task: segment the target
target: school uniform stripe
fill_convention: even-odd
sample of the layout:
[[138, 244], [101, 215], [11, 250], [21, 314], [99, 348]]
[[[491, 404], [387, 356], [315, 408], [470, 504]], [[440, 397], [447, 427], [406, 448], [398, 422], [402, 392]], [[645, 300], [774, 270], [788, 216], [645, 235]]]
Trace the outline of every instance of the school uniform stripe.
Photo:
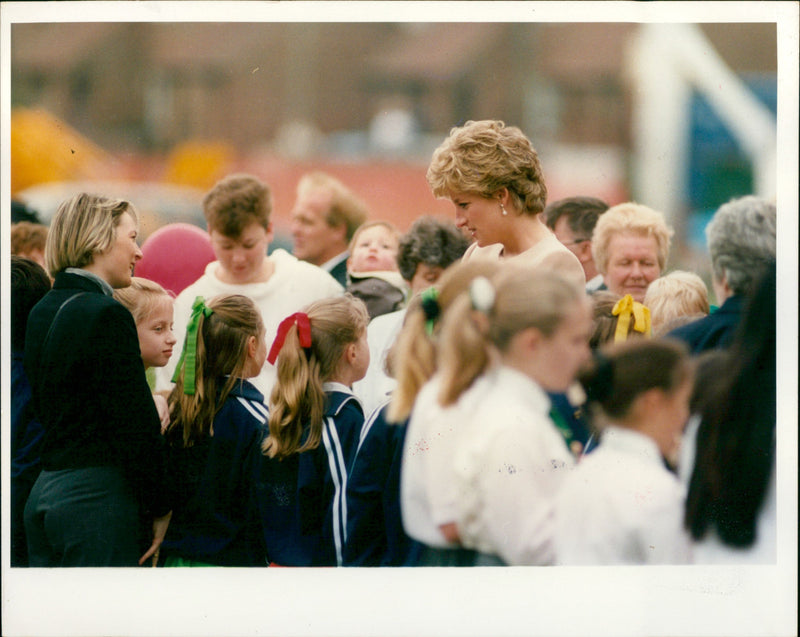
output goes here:
[[265, 423], [268, 417], [268, 412], [264, 406], [239, 396], [237, 399], [261, 424]]
[[369, 431], [373, 424], [377, 419], [385, 404], [385, 403], [378, 406], [372, 413], [369, 418], [364, 424], [361, 430], [359, 438], [359, 442], [357, 447], [356, 454], [357, 455]]
[[333, 419], [329, 417], [324, 420], [322, 435], [328, 458], [332, 481], [334, 485], [333, 509], [333, 534], [338, 566], [343, 565], [342, 550], [346, 538], [347, 512], [345, 493], [347, 482], [346, 466], [341, 445]]

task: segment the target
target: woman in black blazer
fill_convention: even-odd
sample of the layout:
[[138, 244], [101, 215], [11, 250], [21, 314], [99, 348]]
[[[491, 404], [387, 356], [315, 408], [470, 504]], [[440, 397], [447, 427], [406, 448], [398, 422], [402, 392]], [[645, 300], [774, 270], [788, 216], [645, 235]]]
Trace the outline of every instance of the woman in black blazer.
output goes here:
[[134, 566], [155, 554], [167, 528], [171, 509], [164, 496], [165, 452], [158, 415], [143, 371], [135, 323], [128, 310], [112, 298], [113, 289], [129, 286], [133, 268], [142, 255], [137, 242], [137, 215], [131, 203], [81, 193], [62, 203], [51, 222], [45, 253], [46, 264], [54, 280], [53, 289], [31, 310], [27, 328], [24, 364], [31, 384], [34, 410], [45, 429], [42, 451], [42, 471], [34, 486], [24, 512], [30, 566]]

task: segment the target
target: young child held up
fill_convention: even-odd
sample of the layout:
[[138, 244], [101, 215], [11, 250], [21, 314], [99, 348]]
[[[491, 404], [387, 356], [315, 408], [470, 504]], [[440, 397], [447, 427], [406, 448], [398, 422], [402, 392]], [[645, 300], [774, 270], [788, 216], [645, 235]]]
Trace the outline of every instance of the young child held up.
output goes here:
[[693, 321], [707, 316], [711, 310], [710, 306], [707, 286], [697, 274], [687, 271], [675, 270], [654, 280], [648, 287], [644, 300], [644, 305], [648, 307], [651, 313], [653, 334], [657, 336], [665, 335], [672, 330]]
[[174, 504], [172, 519], [161, 549], [166, 555], [166, 566], [266, 566], [266, 561], [257, 513], [252, 501], [254, 474], [266, 425], [267, 412], [263, 396], [248, 379], [258, 377], [266, 358], [265, 330], [258, 307], [244, 295], [224, 295], [205, 303], [202, 297], [196, 297], [188, 324], [184, 350], [173, 377], [176, 384], [169, 398], [170, 424], [165, 433], [169, 449], [169, 482]]
[[351, 389], [353, 382], [363, 378], [370, 360], [366, 334], [368, 315], [364, 302], [346, 293], [343, 297], [317, 301], [282, 321], [268, 358], [271, 363], [276, 361], [278, 379], [269, 402], [269, 435], [263, 443], [263, 454], [257, 488], [264, 535], [270, 563], [285, 566], [341, 566], [347, 522], [345, 495], [348, 474], [355, 455], [364, 418], [362, 407]]
[[362, 224], [356, 231], [350, 243], [350, 256], [347, 261], [349, 283], [346, 290], [366, 304], [370, 319], [399, 309], [404, 305], [408, 291], [408, 285], [400, 273], [397, 261], [400, 234], [392, 224], [384, 221], [375, 221]]
[[[159, 283], [140, 277], [132, 277], [130, 287], [116, 289], [113, 297], [130, 311], [136, 324], [142, 358], [146, 370], [165, 366], [172, 356], [174, 346], [177, 341], [173, 333], [174, 298]], [[153, 396], [161, 421], [163, 433], [169, 423], [167, 399], [162, 394], [154, 394]]]
[[556, 528], [554, 536], [558, 564], [587, 565], [680, 564], [690, 562], [689, 534], [683, 529], [684, 491], [678, 477], [667, 468], [667, 461], [675, 459], [682, 432], [689, 416], [689, 400], [693, 385], [693, 369], [685, 347], [673, 341], [636, 339], [612, 346], [595, 354], [594, 362], [579, 375], [585, 389], [593, 424], [603, 431], [599, 449], [585, 457], [563, 483], [556, 500]]

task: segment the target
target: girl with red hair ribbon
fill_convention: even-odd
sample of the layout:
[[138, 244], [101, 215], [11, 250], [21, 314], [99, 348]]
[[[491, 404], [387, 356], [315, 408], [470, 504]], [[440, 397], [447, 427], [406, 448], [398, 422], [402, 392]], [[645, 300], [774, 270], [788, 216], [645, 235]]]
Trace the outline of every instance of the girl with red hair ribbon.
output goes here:
[[366, 328], [369, 318], [364, 302], [348, 294], [315, 302], [282, 321], [268, 356], [269, 363], [276, 363], [277, 379], [269, 403], [269, 434], [262, 445], [263, 457], [256, 489], [269, 561], [276, 566], [341, 566], [347, 521], [345, 494], [348, 473], [355, 455], [364, 418], [363, 408], [351, 389], [353, 383], [365, 375], [369, 362]]

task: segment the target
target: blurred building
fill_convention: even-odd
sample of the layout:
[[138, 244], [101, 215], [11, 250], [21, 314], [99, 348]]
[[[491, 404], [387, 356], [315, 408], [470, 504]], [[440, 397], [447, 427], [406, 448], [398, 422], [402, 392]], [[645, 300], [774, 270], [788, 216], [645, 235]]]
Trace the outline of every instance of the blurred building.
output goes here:
[[[523, 127], [532, 138], [571, 143], [629, 146], [629, 93], [623, 71], [625, 50], [636, 24], [558, 23], [325, 23], [53, 23], [12, 25], [12, 103], [45, 108], [105, 146], [165, 148], [196, 135], [227, 140], [241, 147], [273, 139], [291, 122], [304, 122], [319, 133], [364, 130], [387, 97], [404, 97], [421, 130], [441, 133], [465, 119], [500, 118]], [[703, 30], [729, 65], [737, 72], [777, 73], [775, 24], [704, 24]]]
[[[756, 180], [740, 143], [696, 90], [682, 116], [690, 143], [674, 137], [681, 153], [662, 176], [661, 167], [642, 160], [636, 110], [642, 91], [633, 72], [636, 36], [646, 27], [635, 23], [117, 23], [18, 23], [11, 26], [11, 106], [43, 108], [118, 157], [126, 153], [170, 156], [165, 174], [177, 182], [204, 187], [233, 164], [226, 147], [249, 156], [275, 186], [276, 209], [289, 210], [295, 182], [280, 183], [287, 174], [293, 180], [305, 169], [299, 163], [326, 158], [391, 162], [383, 171], [399, 180], [398, 160], [414, 167], [412, 183], [419, 186], [418, 198], [408, 202], [374, 175], [357, 186], [401, 225], [429, 206], [427, 187], [418, 175], [449, 128], [469, 119], [498, 118], [524, 129], [541, 155], [551, 198], [580, 193], [602, 197], [612, 203], [639, 196], [679, 220], [680, 234], [701, 236], [703, 215], [727, 198], [751, 191]], [[777, 70], [777, 29], [775, 23], [717, 23], [700, 25], [702, 33], [726, 66], [774, 111]], [[667, 61], [656, 55], [651, 72], [657, 86]], [[198, 147], [217, 149], [213, 157], [192, 161]], [[650, 99], [649, 122], [659, 122], [659, 103]], [[643, 166], [649, 171], [649, 187], [636, 189]], [[651, 153], [673, 146], [671, 137], [663, 136]], [[277, 156], [299, 167], [277, 165], [269, 158]]]

